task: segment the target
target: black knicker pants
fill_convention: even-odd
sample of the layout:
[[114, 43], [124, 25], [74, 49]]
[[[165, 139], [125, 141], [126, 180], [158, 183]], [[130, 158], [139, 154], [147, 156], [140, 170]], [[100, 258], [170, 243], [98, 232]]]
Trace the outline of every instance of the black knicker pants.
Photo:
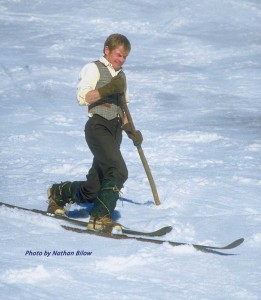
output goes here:
[[86, 141], [94, 157], [92, 166], [87, 175], [87, 180], [81, 187], [80, 193], [83, 201], [85, 200], [89, 201], [94, 200], [98, 193], [104, 180], [111, 180], [120, 189], [122, 188], [124, 183], [128, 177], [128, 171], [120, 150], [120, 146], [122, 139], [122, 123], [119, 117], [112, 120], [108, 120], [96, 114], [92, 117], [90, 117], [85, 126], [85, 135]]

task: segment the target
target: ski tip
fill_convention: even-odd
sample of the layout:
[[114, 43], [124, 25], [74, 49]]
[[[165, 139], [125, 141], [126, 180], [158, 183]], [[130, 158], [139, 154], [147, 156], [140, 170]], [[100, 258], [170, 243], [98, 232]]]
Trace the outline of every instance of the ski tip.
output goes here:
[[244, 238], [240, 238], [233, 243], [235, 246], [235, 247], [240, 245], [244, 242]]
[[244, 242], [244, 238], [240, 238], [236, 240], [226, 246], [222, 247], [224, 249], [232, 249], [237, 247], [243, 243]]
[[167, 226], [163, 228], [166, 232], [167, 233], [171, 232], [173, 228], [172, 226]]

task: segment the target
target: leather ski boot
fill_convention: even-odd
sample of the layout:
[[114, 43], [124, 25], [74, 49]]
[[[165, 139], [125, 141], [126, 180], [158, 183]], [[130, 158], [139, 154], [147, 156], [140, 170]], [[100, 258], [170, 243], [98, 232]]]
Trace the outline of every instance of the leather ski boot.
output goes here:
[[121, 224], [118, 223], [113, 221], [112, 219], [107, 216], [102, 217], [98, 218], [91, 216], [86, 229], [95, 230], [111, 233], [113, 230], [120, 231], [122, 230], [122, 228]]
[[110, 232], [114, 229], [121, 232], [121, 225], [115, 222], [110, 218], [111, 214], [116, 207], [116, 203], [119, 197], [120, 187], [118, 186], [122, 187], [114, 181], [108, 179], [103, 181], [100, 191], [94, 202], [94, 205], [90, 214], [91, 216], [87, 228], [91, 230], [100, 230]]
[[77, 197], [78, 189], [79, 191], [80, 182], [72, 182], [66, 181], [68, 182], [63, 182], [59, 184], [54, 184], [48, 189], [47, 193], [49, 201], [49, 206], [48, 204], [47, 212], [58, 215], [63, 215], [69, 210], [72, 203], [76, 202], [78, 198]]

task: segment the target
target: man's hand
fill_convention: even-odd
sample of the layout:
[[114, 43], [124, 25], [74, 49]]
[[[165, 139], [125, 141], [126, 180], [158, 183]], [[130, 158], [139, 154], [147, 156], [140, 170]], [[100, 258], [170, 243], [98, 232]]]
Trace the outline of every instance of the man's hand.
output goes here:
[[121, 93], [124, 92], [125, 88], [125, 81], [123, 77], [119, 73], [118, 75], [112, 78], [111, 82], [100, 88], [98, 88], [98, 91], [102, 99], [103, 98], [117, 93]]
[[125, 131], [128, 136], [133, 142], [136, 147], [140, 146], [142, 144], [143, 138], [142, 133], [138, 130], [135, 131], [135, 134], [132, 133], [131, 127], [132, 126], [128, 123], [123, 126], [123, 130]]

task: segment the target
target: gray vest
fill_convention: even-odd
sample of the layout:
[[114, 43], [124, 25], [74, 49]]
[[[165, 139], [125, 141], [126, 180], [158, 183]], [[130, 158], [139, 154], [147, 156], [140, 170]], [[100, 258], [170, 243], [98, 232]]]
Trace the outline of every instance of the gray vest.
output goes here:
[[[123, 111], [120, 105], [120, 99], [119, 94], [115, 94], [99, 100], [89, 106], [89, 113], [93, 114], [97, 114], [103, 117], [108, 120], [111, 120], [117, 117], [120, 117], [123, 122], [124, 115]], [[112, 77], [111, 73], [105, 65], [99, 61], [94, 62], [97, 66], [100, 74], [100, 78], [98, 82], [97, 81], [96, 89], [97, 89], [107, 84], [111, 81]], [[125, 75], [123, 72], [123, 76], [125, 77]]]

